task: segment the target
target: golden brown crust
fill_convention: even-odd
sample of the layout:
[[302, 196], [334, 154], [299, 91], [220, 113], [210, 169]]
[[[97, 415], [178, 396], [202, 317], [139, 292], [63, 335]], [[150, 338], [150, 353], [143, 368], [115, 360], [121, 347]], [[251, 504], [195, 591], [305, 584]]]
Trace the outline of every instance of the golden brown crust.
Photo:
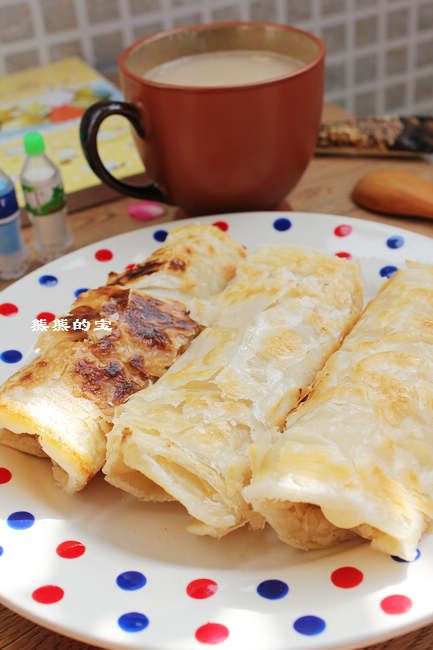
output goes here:
[[123, 402], [133, 393], [159, 378], [201, 330], [201, 323], [205, 323], [205, 303], [210, 297], [222, 290], [235, 272], [238, 263], [245, 255], [242, 247], [216, 227], [196, 224], [173, 229], [163, 246], [145, 261], [120, 274], [110, 274], [108, 285], [81, 293], [61, 323], [53, 324], [39, 338], [37, 344], [39, 357], [9, 379], [0, 389], [0, 425], [6, 432], [4, 438], [12, 446], [24, 449], [40, 447], [51, 458], [56, 468], [55, 477], [70, 491], [80, 490], [102, 466], [105, 454], [105, 436], [111, 425], [114, 407]]
[[160, 270], [163, 262], [156, 260], [151, 260], [135, 265], [133, 267], [126, 270], [123, 273], [117, 274], [113, 272], [109, 273], [107, 285], [117, 285], [122, 286], [130, 284], [131, 280], [134, 280], [146, 275], [150, 275]]
[[101, 364], [93, 358], [84, 356], [76, 361], [70, 369], [70, 375], [72, 379], [74, 394], [82, 396], [100, 403], [101, 407], [118, 405], [125, 401], [130, 395], [138, 390], [145, 385], [132, 381], [128, 375], [126, 370], [119, 361], [111, 359], [105, 364]]
[[[133, 393], [159, 378], [201, 330], [200, 325], [190, 318], [185, 306], [177, 301], [160, 300], [133, 290], [111, 286], [88, 291], [76, 304], [65, 317], [70, 329], [64, 332], [51, 331], [55, 345], [45, 352], [44, 357], [36, 360], [10, 379], [10, 386], [24, 385], [28, 387], [42, 383], [60, 365], [75, 395], [85, 397], [94, 401], [103, 409], [121, 404]], [[95, 330], [95, 323], [102, 319], [111, 320], [112, 331]], [[90, 322], [89, 331], [71, 329], [76, 319]]]
[[[197, 272], [199, 268], [198, 257], [202, 258], [201, 263], [209, 274], [209, 262], [216, 261], [220, 252], [227, 256], [227, 260], [219, 273], [223, 272], [224, 281], [227, 282], [235, 275], [237, 264], [246, 254], [242, 247], [217, 228], [202, 225], [200, 233], [196, 226], [184, 226], [177, 228], [170, 233], [171, 244], [170, 248], [164, 246], [158, 249], [143, 263], [139, 263], [119, 274], [110, 273], [108, 278], [107, 285], [127, 286], [140, 286], [149, 276], [162, 273], [172, 277], [176, 281], [181, 281], [182, 289], [192, 290], [196, 291], [200, 282]], [[233, 263], [229, 262], [230, 257]], [[188, 237], [184, 237], [187, 232]]]

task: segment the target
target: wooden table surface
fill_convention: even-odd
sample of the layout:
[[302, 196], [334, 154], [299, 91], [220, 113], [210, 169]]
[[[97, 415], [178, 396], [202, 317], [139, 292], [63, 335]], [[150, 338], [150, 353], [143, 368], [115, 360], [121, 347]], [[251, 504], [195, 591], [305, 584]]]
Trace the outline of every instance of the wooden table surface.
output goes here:
[[[316, 157], [312, 161], [300, 183], [290, 196], [293, 209], [300, 211], [310, 211], [349, 216], [381, 222], [415, 231], [433, 237], [433, 221], [422, 219], [397, 218], [370, 213], [354, 205], [350, 197], [353, 186], [360, 177], [372, 169], [385, 168], [415, 172], [433, 181], [433, 168], [428, 162], [417, 160], [333, 157]], [[129, 218], [126, 209], [133, 199], [121, 199], [68, 216], [74, 236], [76, 249], [107, 237], [147, 226]], [[65, 638], [30, 622], [0, 605], [0, 650], [85, 650], [95, 647]], [[395, 639], [372, 646], [368, 650], [433, 650], [433, 625]], [[338, 119], [348, 114], [334, 105], [325, 105], [324, 119]], [[174, 211], [171, 207], [164, 218], [151, 222], [151, 226], [174, 218]], [[31, 230], [27, 228], [24, 235], [27, 242], [31, 240]], [[0, 281], [0, 290], [9, 284]], [[32, 269], [38, 266], [33, 262]]]

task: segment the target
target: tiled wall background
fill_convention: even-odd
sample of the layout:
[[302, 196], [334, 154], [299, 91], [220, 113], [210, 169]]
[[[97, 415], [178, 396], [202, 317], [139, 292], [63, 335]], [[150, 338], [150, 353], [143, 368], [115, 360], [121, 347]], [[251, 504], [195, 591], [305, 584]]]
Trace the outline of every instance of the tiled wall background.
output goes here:
[[410, 113], [433, 113], [433, 0], [0, 0], [0, 72], [7, 72], [77, 54], [104, 72], [115, 71], [118, 54], [128, 44], [150, 33], [180, 25], [225, 20], [266, 20], [291, 23], [314, 32], [323, 38], [327, 45], [326, 97], [361, 115], [389, 112]]

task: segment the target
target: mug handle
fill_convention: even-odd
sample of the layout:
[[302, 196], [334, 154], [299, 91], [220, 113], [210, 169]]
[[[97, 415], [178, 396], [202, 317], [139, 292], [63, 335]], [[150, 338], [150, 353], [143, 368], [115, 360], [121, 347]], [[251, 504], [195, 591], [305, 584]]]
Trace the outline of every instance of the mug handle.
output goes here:
[[106, 184], [120, 193], [140, 199], [151, 200], [167, 203], [167, 198], [148, 176], [148, 183], [142, 187], [129, 184], [115, 178], [105, 167], [100, 157], [97, 146], [97, 134], [102, 123], [108, 116], [116, 114], [123, 116], [131, 123], [139, 136], [144, 139], [145, 135], [141, 124], [140, 115], [136, 107], [130, 103], [118, 101], [101, 101], [90, 106], [83, 114], [80, 125], [80, 137], [82, 148], [88, 163], [95, 174]]

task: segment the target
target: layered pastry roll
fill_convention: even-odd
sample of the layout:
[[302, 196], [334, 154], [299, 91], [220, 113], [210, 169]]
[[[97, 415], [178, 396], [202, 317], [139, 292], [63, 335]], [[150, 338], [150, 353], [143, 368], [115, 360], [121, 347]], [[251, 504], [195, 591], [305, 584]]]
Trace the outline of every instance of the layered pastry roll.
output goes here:
[[[202, 329], [201, 314], [206, 299], [223, 289], [235, 273], [237, 265], [245, 255], [243, 248], [215, 226], [192, 225], [173, 229], [165, 243], [146, 260], [121, 274], [110, 274], [107, 285], [81, 293], [68, 314], [58, 321], [63, 327], [51, 325], [48, 331], [42, 333], [36, 345], [38, 354], [32, 362], [9, 378], [0, 390], [0, 442], [27, 452], [52, 458], [55, 479], [68, 491], [79, 491], [101, 467], [105, 459], [105, 436], [111, 425], [114, 408], [135, 392], [148, 386], [162, 375]], [[81, 322], [85, 328], [75, 326]]]
[[266, 446], [278, 435], [287, 414], [308, 392], [316, 374], [358, 317], [362, 306], [362, 292], [357, 264], [321, 253], [290, 247], [269, 246], [252, 255], [239, 266], [236, 277], [215, 301], [215, 319], [212, 325], [202, 332], [159, 382], [147, 390], [136, 393], [117, 411], [113, 428], [107, 439], [107, 461], [103, 470], [108, 481], [116, 485], [129, 482], [129, 491], [144, 499], [154, 499], [152, 483], [183, 504], [194, 519], [191, 531], [219, 537], [251, 520], [251, 512], [240, 491], [250, 480], [249, 444], [259, 436]]
[[288, 417], [285, 432], [272, 448], [257, 444], [253, 448], [253, 480], [243, 494], [253, 506], [274, 528], [282, 540], [298, 548], [309, 549], [330, 545], [355, 533], [372, 541], [372, 546], [408, 560], [413, 559], [421, 535], [433, 518], [433, 266], [411, 263], [388, 281], [371, 303], [340, 349], [331, 357], [320, 374], [310, 397]]

